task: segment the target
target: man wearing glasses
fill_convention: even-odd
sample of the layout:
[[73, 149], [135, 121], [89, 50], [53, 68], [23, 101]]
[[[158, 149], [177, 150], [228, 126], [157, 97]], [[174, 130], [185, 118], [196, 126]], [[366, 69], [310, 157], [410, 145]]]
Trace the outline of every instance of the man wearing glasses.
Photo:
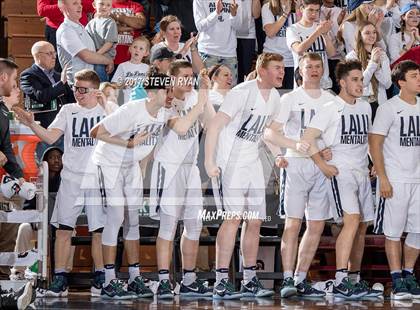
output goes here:
[[74, 102], [75, 100], [71, 89], [67, 82], [65, 67], [61, 74], [54, 70], [56, 62], [56, 53], [52, 44], [45, 41], [38, 41], [32, 46], [31, 51], [34, 60], [34, 64], [22, 72], [20, 78], [20, 86], [25, 95], [25, 107], [35, 113], [35, 120], [40, 122], [41, 126], [48, 127], [64, 104]]
[[93, 296], [99, 296], [104, 280], [104, 269], [102, 257], [101, 235], [105, 218], [104, 210], [93, 203], [93, 199], [99, 196], [93, 191], [82, 188], [82, 180], [86, 175], [89, 160], [96, 145], [96, 139], [89, 136], [89, 131], [117, 106], [110, 106], [99, 87], [100, 81], [98, 75], [93, 70], [81, 70], [75, 74], [75, 82], [73, 87], [76, 103], [64, 105], [54, 120], [47, 129], [43, 127], [34, 121], [33, 113], [27, 112], [20, 108], [13, 108], [18, 119], [46, 143], [52, 144], [64, 135], [64, 145], [63, 168], [61, 172], [61, 183], [58, 191], [51, 222], [57, 229], [55, 244], [55, 263], [54, 278], [48, 290], [38, 292], [40, 297], [65, 297], [68, 293], [68, 274], [66, 268], [67, 262], [70, 257], [71, 237], [78, 217], [84, 206], [88, 219], [89, 231], [92, 232], [92, 256], [95, 267], [95, 275], [92, 283], [91, 292]]

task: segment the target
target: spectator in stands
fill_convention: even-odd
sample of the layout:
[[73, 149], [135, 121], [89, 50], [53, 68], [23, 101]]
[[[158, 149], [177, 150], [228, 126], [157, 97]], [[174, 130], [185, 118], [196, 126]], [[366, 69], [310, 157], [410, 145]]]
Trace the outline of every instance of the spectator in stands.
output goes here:
[[383, 38], [386, 45], [389, 45], [389, 41], [392, 34], [396, 33], [396, 28], [400, 28], [400, 9], [395, 0], [374, 0], [374, 6], [375, 10], [380, 13], [381, 11], [384, 16], [383, 21], [381, 25], [381, 33]]
[[420, 37], [419, 33], [420, 23], [420, 7], [413, 3], [404, 6], [401, 10], [401, 31], [392, 35], [390, 41], [389, 48], [389, 52], [391, 63], [392, 63], [396, 60], [403, 54], [409, 50], [413, 47], [420, 45]]
[[291, 49], [294, 61], [294, 68], [298, 68], [299, 58], [306, 51], [318, 53], [322, 56], [324, 71], [321, 81], [321, 89], [328, 89], [332, 87], [332, 82], [329, 76], [328, 57], [334, 56], [336, 52], [335, 48], [328, 34], [331, 30], [332, 26], [332, 20], [321, 21], [318, 25], [316, 22], [319, 18], [320, 10], [320, 4], [319, 0], [303, 0], [303, 4], [300, 8], [303, 17], [296, 23], [287, 28], [286, 33], [287, 46]]
[[218, 64], [210, 68], [208, 75], [212, 83], [212, 86], [209, 92], [209, 102], [212, 104], [216, 111], [218, 110], [221, 104], [222, 104], [227, 93], [232, 87], [232, 74], [229, 68], [225, 65]]
[[[339, 39], [341, 39], [345, 45], [346, 53], [350, 53], [355, 47], [355, 34], [359, 25], [364, 22], [368, 21], [372, 22], [375, 26], [379, 40], [382, 38], [381, 29], [381, 25], [383, 21], [384, 17], [382, 11], [378, 10], [374, 10], [373, 0], [351, 0], [348, 6], [348, 10], [352, 12], [344, 21], [341, 25], [339, 31]], [[382, 40], [381, 46], [384, 50], [386, 48], [385, 44]]]
[[191, 32], [196, 33], [197, 29], [194, 22], [193, 9], [193, 0], [160, 0], [161, 4], [167, 6], [167, 10], [163, 13], [165, 14], [177, 16], [182, 26], [182, 34], [181, 41], [183, 42], [187, 41], [190, 37]]
[[291, 1], [287, 0], [271, 0], [263, 5], [261, 14], [263, 27], [266, 35], [263, 52], [268, 52], [282, 54], [285, 67], [285, 73], [282, 88], [287, 89], [293, 89], [293, 83], [294, 65], [292, 51], [288, 48], [286, 40], [286, 31], [287, 27], [297, 22], [297, 18], [296, 13], [292, 13]]
[[170, 64], [176, 59], [182, 58], [182, 55], [178, 54], [176, 54], [171, 51], [166, 47], [159, 47], [161, 48], [154, 49], [151, 54], [150, 58], [150, 62], [152, 66], [153, 64], [158, 69], [159, 73], [165, 74], [168, 72]]
[[124, 62], [119, 65], [112, 79], [112, 82], [117, 84], [123, 91], [123, 100], [122, 104], [127, 103], [130, 99], [130, 95], [134, 87], [143, 80], [150, 66], [144, 63], [144, 58], [148, 56], [150, 51], [150, 42], [146, 37], [142, 36], [134, 39], [132, 43], [129, 48], [129, 52], [131, 56], [130, 60]]
[[[64, 17], [58, 6], [58, 0], [37, 0], [37, 9], [38, 15], [46, 19], [45, 34], [46, 41], [50, 42], [54, 47], [57, 51], [56, 38], [56, 32], [58, 28], [64, 20]], [[80, 20], [80, 23], [85, 26], [88, 22], [88, 15], [93, 15], [94, 11], [92, 4], [92, 0], [82, 0], [82, 16]], [[61, 68], [57, 58], [55, 69], [60, 72]]]
[[79, 21], [81, 17], [82, 9], [81, 0], [59, 0], [59, 7], [65, 17], [64, 21], [57, 30], [57, 47], [60, 63], [63, 68], [67, 66], [67, 79], [70, 84], [74, 84], [74, 77], [75, 73], [83, 69], [93, 69], [93, 65], [98, 64], [106, 65], [106, 70], [109, 75], [113, 70], [113, 60], [109, 57], [96, 53], [95, 44], [85, 29]]
[[239, 12], [241, 21], [239, 29], [238, 28], [236, 32], [237, 38], [237, 47], [238, 69], [238, 83], [243, 82], [246, 76], [251, 72], [252, 68], [252, 63], [256, 56], [255, 48], [256, 50], [256, 36], [255, 19], [259, 18], [261, 14], [261, 4], [260, 0], [251, 0], [247, 1], [242, 1], [242, 6]]
[[233, 84], [237, 84], [237, 61], [236, 50], [237, 44], [236, 35], [236, 31], [240, 26], [240, 19], [238, 13], [238, 4], [235, 0], [231, 0], [224, 2], [221, 0], [212, 0], [208, 1], [194, 0], [193, 5], [193, 9], [195, 24], [199, 33], [198, 44], [198, 49], [201, 57], [206, 67], [210, 67], [217, 64], [225, 64], [229, 67], [233, 75]]
[[[93, 5], [95, 7], [96, 11], [95, 17], [89, 22], [85, 29], [91, 37], [95, 44], [97, 54], [106, 55], [114, 60], [116, 53], [115, 45], [118, 41], [118, 32], [117, 25], [114, 19], [110, 17], [112, 6], [112, 0], [94, 0]], [[105, 66], [101, 64], [96, 64], [94, 68], [100, 78], [101, 82], [105, 82], [109, 81], [109, 75], [107, 74]]]
[[118, 104], [118, 90], [119, 90], [118, 86], [114, 83], [106, 82], [102, 82], [99, 89], [103, 92], [106, 98], [107, 102], [111, 102], [115, 104]]
[[365, 22], [359, 26], [356, 35], [356, 41], [355, 50], [354, 50], [346, 55], [346, 59], [360, 60], [363, 70], [363, 87], [364, 85], [363, 95], [364, 99], [370, 103], [372, 108], [372, 119], [374, 119], [376, 110], [379, 104], [384, 103], [387, 99], [386, 90], [392, 85], [389, 59], [384, 50], [376, 45], [378, 38], [375, 25], [369, 22]]
[[193, 69], [194, 73], [199, 73], [204, 66], [197, 49], [197, 42], [198, 36], [191, 33], [190, 37], [185, 44], [180, 42], [181, 36], [181, 22], [176, 16], [172, 15], [166, 15], [160, 22], [160, 32], [156, 36], [160, 38], [161, 42], [153, 45], [151, 52], [161, 47], [165, 47], [169, 50], [176, 54], [181, 54], [183, 59], [188, 61], [193, 64]]
[[[51, 217], [53, 207], [55, 203], [55, 199], [61, 180], [60, 173], [63, 167], [62, 162], [63, 149], [56, 146], [46, 148], [40, 162], [45, 161], [48, 163], [48, 175], [49, 179], [48, 186], [49, 195], [48, 198], [49, 200], [48, 205], [50, 206], [49, 215], [49, 221]], [[15, 252], [20, 253], [30, 250], [33, 248], [32, 240], [36, 240], [36, 236], [38, 227], [36, 223], [21, 223], [19, 227], [16, 240]], [[25, 268], [21, 266], [14, 266], [11, 271], [10, 280], [21, 280], [25, 279]], [[31, 200], [26, 202], [24, 205], [24, 210], [36, 209], [36, 197]], [[66, 267], [69, 272], [72, 268], [72, 259]]]
[[338, 63], [343, 57], [345, 55], [344, 50], [344, 45], [342, 41], [337, 39], [339, 28], [343, 21], [346, 15], [346, 9], [334, 5], [334, 0], [323, 0], [323, 4], [321, 7], [320, 21], [328, 20], [332, 21], [332, 26], [330, 34], [332, 35], [331, 38], [332, 41], [336, 50], [336, 54], [328, 58], [328, 64], [330, 73], [330, 77], [333, 84], [332, 89], [337, 95], [339, 92], [339, 87], [335, 77], [335, 68]]
[[32, 46], [31, 51], [34, 60], [34, 64], [22, 72], [20, 76], [20, 86], [26, 98], [26, 109], [36, 105], [38, 111], [44, 111], [46, 112], [35, 113], [35, 119], [40, 122], [43, 127], [48, 127], [59, 111], [64, 104], [74, 102], [75, 100], [71, 89], [67, 82], [66, 69], [61, 74], [54, 70], [56, 59], [56, 53], [52, 44], [45, 41], [38, 41]]
[[[0, 58], [0, 96], [2, 97], [0, 100], [0, 166], [10, 175], [19, 179], [22, 184], [24, 182], [22, 170], [18, 164], [12, 148], [12, 145], [10, 141], [9, 120], [8, 118], [9, 110], [3, 102], [3, 98], [11, 96], [14, 91], [17, 87], [16, 80], [18, 66], [13, 62], [7, 59]], [[18, 225], [11, 223], [0, 223], [0, 244], [0, 252], [14, 252], [15, 242], [17, 233]], [[0, 267], [0, 277], [5, 276], [8, 280], [9, 274], [9, 267]]]
[[142, 5], [130, 0], [113, 0], [112, 18], [117, 22], [118, 28], [118, 43], [116, 47], [116, 56], [114, 60], [116, 67], [120, 64], [129, 60], [130, 59], [129, 50], [129, 46], [134, 42], [132, 41], [141, 34], [140, 30], [144, 28], [146, 24], [146, 19], [143, 13], [144, 9]]

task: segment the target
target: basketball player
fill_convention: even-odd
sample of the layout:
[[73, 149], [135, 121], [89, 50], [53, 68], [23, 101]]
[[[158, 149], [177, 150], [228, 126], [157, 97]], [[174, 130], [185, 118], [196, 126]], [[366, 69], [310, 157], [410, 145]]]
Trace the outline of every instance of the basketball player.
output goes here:
[[161, 299], [170, 299], [174, 297], [169, 279], [169, 269], [171, 261], [173, 242], [179, 220], [183, 220], [183, 231], [181, 239], [181, 248], [183, 275], [180, 290], [180, 295], [193, 297], [211, 296], [211, 291], [196, 276], [194, 271], [199, 247], [199, 239], [202, 228], [202, 222], [199, 215], [203, 207], [200, 175], [197, 165], [197, 159], [199, 147], [198, 137], [200, 129], [200, 124], [205, 128], [215, 113], [212, 105], [208, 103], [208, 89], [211, 84], [206, 73], [202, 72], [200, 88], [198, 92], [192, 89], [193, 83], [193, 74], [192, 65], [187, 61], [179, 60], [172, 63], [169, 68], [169, 73], [174, 83], [172, 105], [176, 113], [168, 122], [163, 134], [163, 138], [156, 147], [151, 179], [151, 186], [150, 209], [158, 214], [160, 219], [160, 224], [156, 247], [159, 276], [159, 285], [157, 291], [157, 297]]
[[[153, 297], [153, 293], [145, 284], [144, 278], [140, 275], [139, 256], [139, 226], [138, 209], [143, 205], [143, 188], [140, 161], [150, 154], [159, 139], [163, 127], [173, 112], [165, 107], [170, 81], [169, 75], [157, 74], [157, 70], [151, 69], [147, 75], [142, 87], [146, 92], [146, 99], [142, 95], [140, 99], [133, 98], [112, 114], [101, 121], [91, 132], [91, 136], [100, 140], [92, 156], [92, 160], [98, 171], [101, 191], [103, 199], [103, 205], [106, 209], [106, 223], [102, 236], [102, 243], [105, 267], [105, 282], [100, 297], [107, 299], [124, 299]], [[124, 245], [129, 266], [129, 278], [127, 290], [123, 287], [123, 282], [117, 280], [115, 272], [115, 263], [119, 229], [123, 223], [123, 231]]]
[[[330, 218], [329, 208], [327, 179], [307, 154], [299, 153], [296, 148], [304, 131], [313, 117], [324, 103], [334, 100], [334, 96], [320, 88], [320, 82], [323, 75], [323, 66], [322, 57], [316, 53], [305, 53], [300, 60], [299, 67], [303, 80], [303, 85], [293, 91], [282, 96], [279, 115], [266, 131], [265, 138], [278, 146], [288, 148], [285, 157], [288, 165], [283, 171], [280, 191], [284, 198], [284, 205], [280, 206], [286, 219], [282, 240], [281, 253], [284, 279], [281, 291], [281, 297], [289, 297], [297, 292], [299, 296], [322, 297], [325, 293], [314, 288], [306, 281], [306, 276], [318, 246], [324, 228], [325, 220]], [[298, 240], [302, 222], [304, 215], [307, 222], [306, 229], [299, 247], [296, 270], [294, 280], [293, 275], [298, 247]]]
[[[334, 204], [334, 218], [344, 222], [343, 227], [336, 241], [336, 262], [337, 266], [336, 277], [333, 292], [335, 296], [348, 299], [353, 299], [362, 297], [369, 293], [367, 289], [353, 284], [348, 276], [348, 268], [353, 249], [360, 249], [357, 243], [361, 239], [356, 237], [356, 233], [365, 236], [367, 225], [374, 217], [374, 210], [368, 166], [368, 131], [371, 125], [371, 109], [369, 104], [361, 99], [363, 87], [363, 77], [361, 64], [357, 60], [338, 63], [336, 76], [340, 86], [340, 92], [334, 101], [327, 103], [315, 114], [303, 136], [302, 142], [299, 146], [299, 151], [307, 150], [307, 141], [310, 146], [310, 154], [315, 162], [326, 177], [330, 179], [331, 187], [330, 194], [333, 198]], [[316, 142], [316, 138], [322, 138], [327, 146], [331, 148], [332, 158], [329, 165], [319, 156]]]
[[81, 181], [85, 174], [87, 164], [96, 144], [96, 140], [89, 136], [89, 130], [117, 107], [107, 103], [103, 93], [99, 91], [100, 79], [93, 70], [81, 70], [75, 74], [75, 83], [73, 87], [76, 103], [64, 105], [47, 130], [34, 121], [33, 113], [27, 112], [18, 107], [14, 109], [19, 120], [25, 125], [31, 128], [34, 133], [42, 140], [51, 145], [64, 134], [64, 143], [63, 168], [61, 174], [61, 181], [51, 221], [53, 225], [57, 226], [55, 245], [55, 274], [52, 282], [48, 290], [37, 292], [40, 297], [63, 297], [68, 295], [68, 276], [66, 266], [71, 254], [71, 237], [78, 217], [85, 206], [88, 219], [89, 230], [92, 234], [92, 245], [91, 252], [95, 267], [95, 275], [91, 290], [92, 296], [99, 296], [104, 280], [104, 270], [101, 245], [101, 234], [104, 226], [105, 214], [101, 208], [90, 204], [90, 200], [99, 195], [95, 191], [81, 189]]
[[[258, 251], [260, 228], [262, 221], [266, 216], [265, 191], [265, 183], [262, 164], [259, 159], [258, 145], [261, 140], [265, 128], [277, 114], [280, 98], [275, 87], [281, 87], [284, 74], [283, 56], [272, 53], [263, 53], [257, 59], [256, 68], [258, 75], [256, 79], [239, 84], [228, 94], [218, 112], [208, 128], [205, 144], [205, 165], [207, 173], [213, 180], [213, 191], [218, 207], [228, 212], [217, 234], [216, 247], [216, 281], [213, 293], [213, 299], [236, 299], [242, 296], [250, 296], [261, 297], [272, 296], [274, 292], [263, 288], [256, 275], [256, 262]], [[238, 228], [245, 214], [246, 210], [250, 216], [246, 218], [242, 227], [241, 242], [241, 250], [243, 257], [244, 277], [241, 287], [241, 292], [235, 292], [233, 284], [229, 283], [228, 274], [229, 266]]]
[[[379, 106], [370, 136], [370, 150], [378, 178], [378, 192], [379, 200], [375, 223], [375, 233], [384, 233], [386, 237], [385, 242], [385, 247], [392, 278], [392, 288], [391, 299], [401, 299], [420, 298], [420, 288], [413, 273], [414, 267], [420, 252], [420, 106], [420, 66], [412, 61], [405, 61], [400, 63], [392, 70], [392, 80], [400, 89], [400, 94], [395, 96], [383, 104]], [[408, 233], [404, 244], [404, 258], [402, 271], [402, 260], [401, 237], [404, 231]]]

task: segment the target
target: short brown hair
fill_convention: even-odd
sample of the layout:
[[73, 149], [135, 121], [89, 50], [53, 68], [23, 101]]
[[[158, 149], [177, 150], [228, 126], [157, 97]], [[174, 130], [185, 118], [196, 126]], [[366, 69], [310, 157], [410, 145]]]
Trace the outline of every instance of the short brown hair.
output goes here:
[[146, 43], [148, 51], [149, 49], [150, 51], [151, 46], [150, 42], [148, 38], [144, 36], [140, 36], [134, 39], [133, 40], [131, 44], [133, 44], [138, 41]]
[[323, 67], [323, 61], [321, 55], [317, 53], [311, 52], [305, 52], [299, 59], [299, 67], [301, 70], [301, 66], [303, 62], [305, 59], [309, 59], [313, 61], [320, 61]]
[[363, 72], [361, 62], [357, 60], [349, 60], [345, 61], [341, 61], [336, 65], [335, 72], [336, 80], [339, 85], [339, 81], [343, 79], [347, 76], [348, 76], [349, 72], [353, 70], [359, 70]]
[[279, 54], [273, 53], [268, 53], [264, 52], [258, 56], [256, 63], [256, 68], [267, 68], [268, 65], [270, 61], [283, 61], [283, 56]]
[[168, 15], [164, 17], [163, 17], [160, 22], [159, 24], [160, 30], [166, 32], [167, 28], [171, 22], [177, 22], [180, 26], [182, 25], [180, 20], [179, 20], [177, 16], [173, 15]]
[[86, 81], [91, 82], [91, 83], [93, 86], [93, 88], [99, 89], [100, 83], [100, 79], [96, 72], [92, 70], [87, 69], [83, 69], [75, 73], [74, 79], [78, 81]]
[[391, 73], [392, 82], [399, 88], [400, 88], [399, 81], [406, 81], [406, 75], [408, 71], [420, 70], [420, 65], [410, 60], [406, 60], [398, 63], [393, 69]]
[[9, 72], [15, 69], [18, 69], [18, 65], [16, 63], [9, 59], [5, 58], [0, 58], [0, 73], [2, 73], [4, 72], [11, 73]]
[[170, 64], [169, 70], [169, 74], [173, 76], [174, 76], [178, 75], [181, 68], [192, 68], [192, 64], [189, 62], [185, 60], [176, 60]]

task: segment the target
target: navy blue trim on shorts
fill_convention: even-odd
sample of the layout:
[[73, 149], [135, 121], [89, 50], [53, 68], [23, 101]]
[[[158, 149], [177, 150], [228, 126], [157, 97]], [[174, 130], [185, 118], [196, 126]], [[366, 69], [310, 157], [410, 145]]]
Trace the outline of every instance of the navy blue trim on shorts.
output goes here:
[[219, 175], [220, 176], [216, 177], [218, 188], [219, 199], [220, 199], [222, 210], [225, 211], [223, 197], [223, 191], [222, 174], [222, 170], [219, 166]]
[[165, 177], [166, 171], [164, 167], [162, 166], [160, 162], [158, 162], [158, 170], [157, 189], [157, 196], [158, 198], [156, 208], [156, 212], [157, 214], [160, 208], [160, 205], [163, 192], [163, 190], [165, 182]]
[[374, 228], [373, 232], [376, 234], [383, 234], [384, 213], [385, 209], [385, 203], [386, 199], [382, 197], [381, 197], [379, 201], [376, 219], [375, 218]]
[[285, 210], [285, 195], [286, 181], [287, 173], [285, 168], [282, 168], [281, 177], [280, 189], [279, 206], [279, 210], [277, 211], [277, 215], [281, 216], [285, 216], [286, 215]]
[[343, 217], [343, 210], [339, 191], [336, 177], [334, 176], [331, 180], [331, 182], [332, 190], [336, 208], [337, 213], [339, 217]]
[[104, 176], [102, 170], [100, 166], [97, 166], [98, 174], [99, 188], [101, 196], [101, 202], [103, 207], [107, 207], [107, 199], [105, 185], [105, 181]]

